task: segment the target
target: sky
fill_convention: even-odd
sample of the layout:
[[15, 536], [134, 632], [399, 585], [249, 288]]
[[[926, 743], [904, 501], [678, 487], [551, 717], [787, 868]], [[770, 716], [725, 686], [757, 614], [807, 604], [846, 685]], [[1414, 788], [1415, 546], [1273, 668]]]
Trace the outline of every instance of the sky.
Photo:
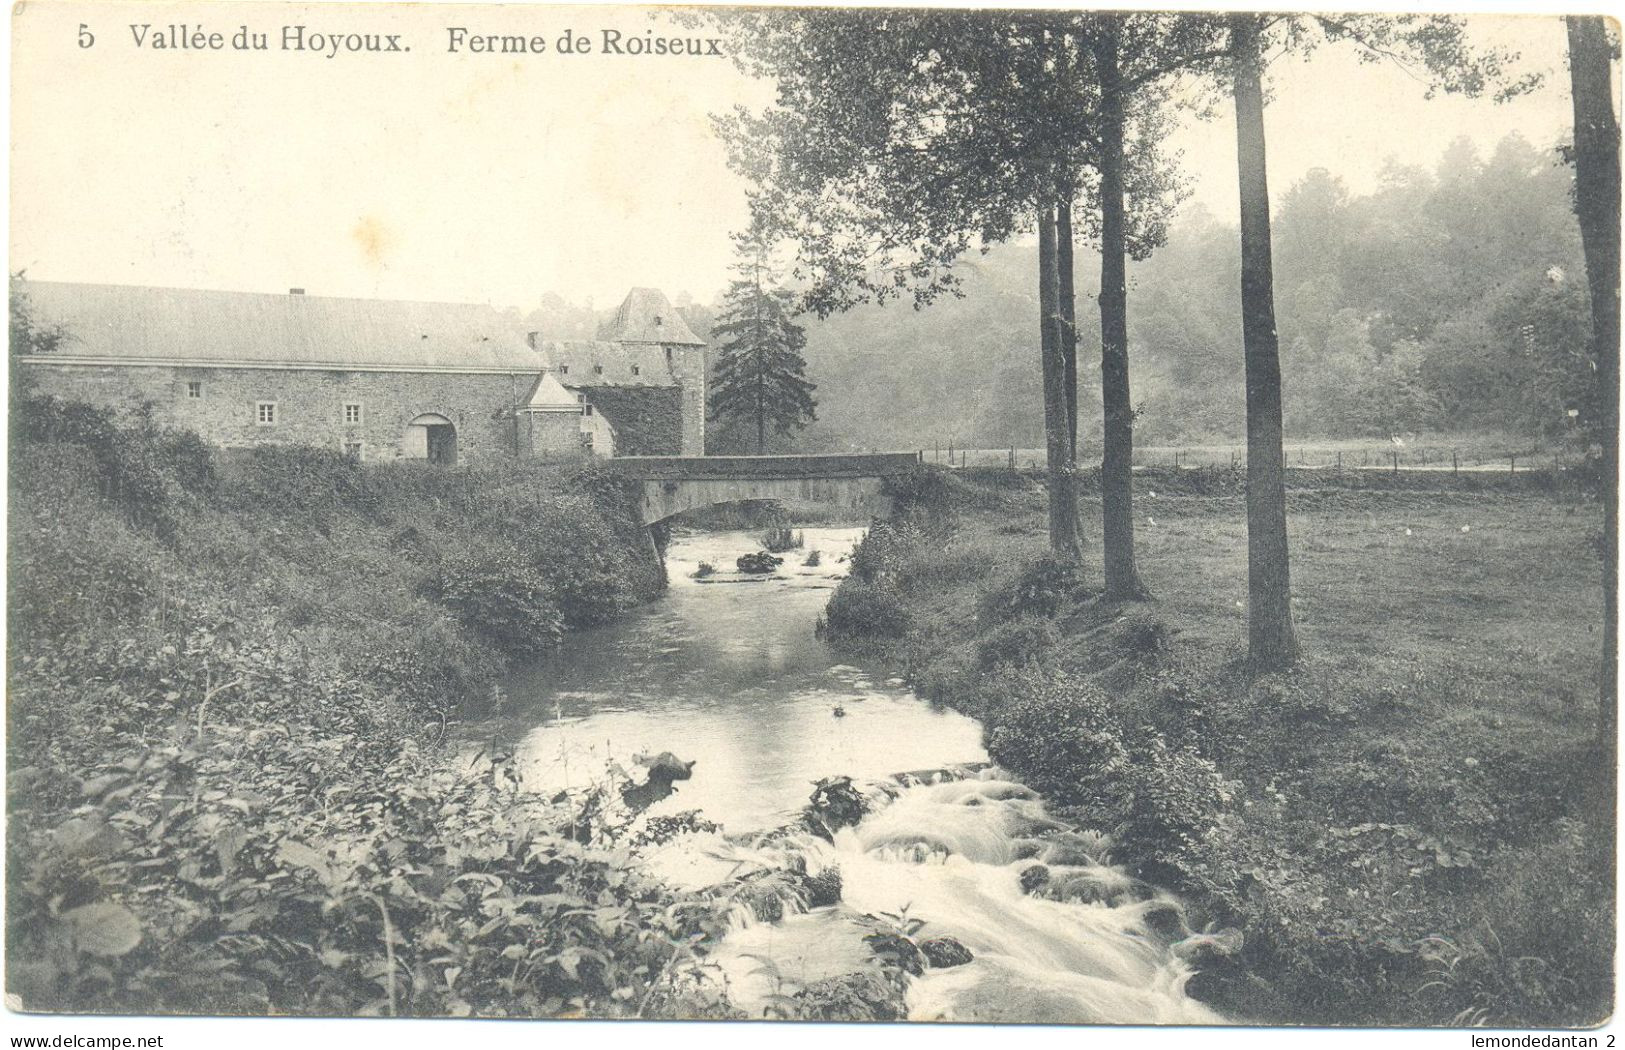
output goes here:
[[[638, 284], [709, 302], [726, 284], [732, 232], [745, 218], [744, 184], [728, 168], [709, 115], [771, 100], [771, 85], [748, 80], [722, 58], [557, 54], [563, 32], [692, 35], [661, 14], [601, 8], [254, 4], [64, 3], [26, 5], [14, 19], [10, 268], [31, 278], [241, 290], [486, 303], [529, 310], [548, 291], [605, 308]], [[1356, 193], [1372, 189], [1387, 159], [1431, 167], [1453, 139], [1466, 134], [1486, 153], [1511, 131], [1544, 148], [1568, 137], [1570, 122], [1563, 26], [1556, 17], [1490, 16], [1471, 22], [1475, 39], [1518, 47], [1524, 68], [1548, 74], [1540, 90], [1505, 105], [1446, 97], [1426, 101], [1414, 75], [1390, 64], [1364, 65], [1343, 47], [1273, 64], [1266, 121], [1271, 189], [1277, 198], [1310, 168], [1328, 167]], [[1187, 120], [1172, 140], [1192, 181], [1193, 203], [1230, 222], [1237, 211], [1233, 115], [1223, 108], [1208, 121]], [[317, 32], [396, 34], [410, 51], [391, 54], [279, 50], [283, 26]], [[540, 35], [549, 47], [544, 54], [449, 53], [452, 27], [480, 34]], [[224, 50], [153, 50], [153, 37], [176, 24], [224, 34]], [[269, 51], [234, 51], [228, 39], [242, 25], [269, 35]], [[137, 48], [131, 25], [152, 25]], [[81, 24], [96, 38], [81, 48]]]

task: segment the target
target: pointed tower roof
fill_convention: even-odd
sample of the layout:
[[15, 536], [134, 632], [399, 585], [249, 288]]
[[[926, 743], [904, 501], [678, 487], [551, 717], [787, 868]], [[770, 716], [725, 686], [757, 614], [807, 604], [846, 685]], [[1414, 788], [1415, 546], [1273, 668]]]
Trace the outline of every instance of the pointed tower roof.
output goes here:
[[633, 288], [622, 302], [613, 317], [599, 332], [599, 339], [624, 343], [666, 344], [704, 346], [705, 342], [697, 337], [662, 291], [654, 288]]
[[581, 413], [582, 403], [579, 397], [566, 389], [550, 371], [543, 371], [533, 387], [521, 411], [564, 412]]

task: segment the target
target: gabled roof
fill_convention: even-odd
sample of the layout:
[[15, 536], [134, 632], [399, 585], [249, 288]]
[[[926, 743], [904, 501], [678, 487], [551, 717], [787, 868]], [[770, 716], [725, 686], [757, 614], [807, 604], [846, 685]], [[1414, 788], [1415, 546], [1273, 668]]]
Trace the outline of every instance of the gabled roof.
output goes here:
[[544, 362], [509, 321], [490, 307], [472, 304], [395, 301], [24, 280], [20, 286], [42, 323], [65, 327], [71, 338], [51, 359], [69, 362], [77, 358], [115, 359], [130, 363], [224, 366], [410, 370], [440, 372], [535, 373]]
[[538, 346], [548, 366], [564, 386], [572, 388], [614, 387], [671, 387], [677, 385], [663, 349], [657, 345], [580, 340], [554, 341], [543, 340]]
[[652, 288], [633, 288], [619, 306], [613, 318], [599, 330], [599, 340], [618, 342], [702, 346], [706, 344], [696, 336], [662, 291]]

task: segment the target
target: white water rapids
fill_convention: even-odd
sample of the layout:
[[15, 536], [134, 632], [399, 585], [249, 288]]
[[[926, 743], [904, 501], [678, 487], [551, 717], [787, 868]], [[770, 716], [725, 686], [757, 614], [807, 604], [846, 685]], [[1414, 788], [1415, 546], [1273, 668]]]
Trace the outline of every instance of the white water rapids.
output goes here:
[[[813, 621], [846, 568], [840, 561], [860, 530], [806, 529], [806, 549], [790, 552], [776, 577], [759, 583], [730, 572], [735, 558], [757, 547], [750, 533], [714, 533], [677, 537], [668, 555], [672, 593], [626, 623], [572, 637], [572, 653], [509, 686], [519, 709], [499, 731], [516, 736], [526, 785], [542, 791], [578, 786], [610, 760], [632, 769], [633, 754], [668, 750], [697, 765], [675, 795], [654, 805], [643, 819], [697, 809], [722, 830], [681, 834], [666, 845], [640, 851], [651, 870], [677, 887], [733, 895], [755, 875], [780, 898], [768, 919], [744, 902], [734, 907], [732, 928], [707, 959], [725, 978], [730, 1002], [755, 1017], [775, 1016], [775, 1005], [820, 981], [879, 970], [879, 958], [865, 937], [897, 929], [916, 942], [950, 937], [970, 952], [970, 962], [928, 967], [908, 979], [904, 1004], [910, 1020], [1134, 1024], [1213, 1024], [1225, 1019], [1184, 993], [1192, 950], [1216, 938], [1186, 930], [1178, 903], [1111, 864], [1107, 837], [1053, 820], [1036, 794], [987, 767], [976, 722], [927, 705], [877, 668], [854, 667], [812, 635]], [[818, 778], [851, 775], [869, 803], [866, 817], [827, 840], [793, 826]], [[840, 900], [810, 907], [805, 878], [834, 869], [840, 874]], [[722, 570], [702, 582], [691, 577], [702, 560]], [[815, 547], [824, 554], [820, 567], [800, 564]], [[894, 778], [910, 768], [938, 772]]]
[[[747, 907], [735, 909], [734, 928], [711, 958], [723, 968], [734, 1003], [759, 1017], [777, 995], [876, 965], [865, 936], [909, 918], [921, 922], [915, 939], [954, 938], [974, 956], [964, 965], [927, 969], [909, 982], [906, 1003], [909, 1020], [1050, 1023], [1165, 1024], [1222, 1024], [1221, 1016], [1183, 993], [1190, 969], [1181, 956], [1208, 936], [1179, 936], [1176, 903], [1101, 860], [1105, 837], [1073, 832], [1049, 818], [1032, 792], [989, 769], [968, 778], [890, 788], [898, 793], [878, 792], [877, 809], [855, 826], [837, 831], [832, 844], [805, 832], [755, 848], [715, 834], [683, 836], [650, 858], [655, 871], [675, 885], [696, 889], [725, 885], [743, 870], [783, 867], [798, 856], [810, 874], [838, 868], [842, 886], [840, 903], [809, 909], [794, 895], [786, 895], [784, 919], [760, 922]], [[1030, 893], [1023, 890], [1023, 872], [1046, 872], [1049, 881]], [[1153, 912], [1168, 921], [1147, 923]]]

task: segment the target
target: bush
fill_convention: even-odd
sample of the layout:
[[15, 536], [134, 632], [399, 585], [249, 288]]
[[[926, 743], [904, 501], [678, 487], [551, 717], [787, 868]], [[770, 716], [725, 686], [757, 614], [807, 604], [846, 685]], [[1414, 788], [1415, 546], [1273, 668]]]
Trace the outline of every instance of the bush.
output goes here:
[[996, 681], [1006, 687], [1008, 699], [994, 714], [987, 747], [993, 760], [1056, 803], [1081, 806], [1121, 839], [1123, 855], [1184, 870], [1191, 864], [1195, 849], [1219, 823], [1232, 797], [1232, 788], [1215, 766], [1188, 747], [1171, 747], [1154, 728], [1125, 726], [1104, 693], [1091, 683], [1059, 672], [1031, 668], [1008, 672]]
[[532, 566], [526, 563], [518, 550], [506, 547], [485, 547], [451, 553], [439, 563], [433, 583], [433, 596], [454, 613], [460, 622], [505, 651], [521, 655], [535, 655], [555, 648], [563, 636], [564, 616], [549, 595], [550, 582]]
[[16, 404], [12, 422], [14, 440], [23, 445], [71, 445], [86, 449], [95, 465], [99, 491], [122, 509], [131, 522], [167, 535], [175, 529], [177, 512], [184, 495], [210, 491], [215, 481], [212, 450], [194, 435], [158, 428], [148, 422], [135, 427], [118, 426], [105, 411], [85, 404], [45, 397], [23, 399]]
[[804, 545], [804, 538], [801, 533], [797, 532], [786, 526], [776, 526], [768, 529], [763, 535], [761, 541], [763, 548], [769, 552], [777, 554], [800, 548]]
[[1091, 596], [1082, 565], [1047, 552], [1025, 567], [1009, 582], [986, 595], [979, 607], [979, 616], [985, 623], [1001, 622], [1012, 615], [1056, 616], [1066, 603], [1081, 600]]
[[907, 632], [911, 617], [900, 597], [887, 585], [852, 577], [841, 583], [830, 599], [821, 624], [829, 636], [861, 640], [867, 638], [900, 638]]
[[999, 665], [1020, 666], [1035, 662], [1046, 652], [1059, 644], [1060, 635], [1052, 621], [1033, 617], [1022, 617], [992, 630], [982, 636], [976, 646], [978, 666], [987, 671]]
[[924, 533], [916, 524], [878, 519], [873, 522], [860, 543], [854, 548], [850, 560], [850, 576], [865, 582], [895, 579], [924, 540]]
[[987, 736], [990, 758], [1057, 804], [1106, 804], [1118, 819], [1126, 815], [1121, 789], [1129, 777], [1130, 749], [1108, 699], [1096, 687], [1056, 671], [1027, 668], [1008, 671], [989, 680], [989, 692], [1004, 694], [1004, 702], [994, 711]]
[[893, 520], [908, 520], [920, 524], [946, 526], [951, 518], [955, 499], [953, 486], [945, 470], [922, 465], [904, 474], [889, 477], [882, 483], [882, 493], [893, 502]]

